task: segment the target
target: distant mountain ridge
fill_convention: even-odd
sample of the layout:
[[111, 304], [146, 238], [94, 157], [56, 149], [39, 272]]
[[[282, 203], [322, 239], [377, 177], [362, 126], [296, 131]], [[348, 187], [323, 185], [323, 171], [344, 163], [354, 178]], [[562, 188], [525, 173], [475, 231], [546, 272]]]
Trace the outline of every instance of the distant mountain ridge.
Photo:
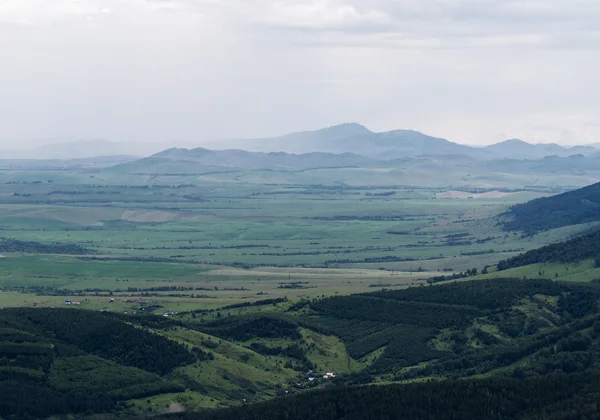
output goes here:
[[263, 169], [298, 170], [318, 168], [353, 167], [373, 167], [378, 165], [381, 161], [364, 156], [351, 153], [344, 153], [338, 154], [319, 152], [300, 154], [293, 154], [282, 152], [251, 152], [239, 149], [213, 150], [202, 148], [189, 149], [179, 148], [171, 148], [148, 157], [131, 162], [115, 166], [110, 170], [134, 173], [199, 173], [216, 171], [221, 172], [229, 170], [254, 170]]
[[73, 159], [103, 156], [147, 156], [175, 146], [192, 150], [201, 143], [204, 148], [216, 150], [229, 150], [236, 149], [254, 152], [284, 152], [292, 154], [323, 153], [343, 154], [348, 153], [383, 160], [424, 156], [460, 155], [480, 160], [507, 159], [539, 159], [549, 156], [567, 157], [580, 154], [586, 156], [600, 155], [600, 142], [590, 145], [567, 147], [556, 144], [532, 144], [516, 139], [512, 139], [488, 146], [480, 147], [465, 145], [412, 130], [395, 130], [384, 132], [375, 132], [360, 124], [352, 122], [310, 131], [302, 131], [275, 137], [248, 139], [238, 139], [202, 142], [176, 141], [156, 143], [138, 142], [114, 142], [102, 140], [76, 141], [46, 145], [28, 150], [8, 150], [0, 151], [2, 158], [39, 159]]
[[282, 151], [290, 153], [326, 152], [335, 153], [343, 153], [347, 152], [382, 159], [423, 156], [461, 155], [477, 159], [539, 159], [549, 156], [567, 157], [578, 154], [589, 156], [600, 153], [600, 144], [585, 146], [566, 147], [556, 144], [531, 144], [515, 138], [484, 147], [477, 147], [460, 144], [443, 138], [435, 137], [413, 130], [395, 130], [384, 132], [374, 132], [357, 123], [345, 123], [339, 125], [312, 131], [304, 131], [276, 137], [215, 142], [208, 143], [208, 147], [220, 149], [241, 148], [246, 150], [265, 152]]
[[566, 157], [579, 154], [586, 156], [597, 154], [599, 151], [596, 147], [590, 146], [584, 146], [564, 147], [555, 143], [543, 144], [531, 144], [518, 139], [511, 139], [485, 147], [485, 148], [495, 154], [496, 158], [511, 158], [534, 159], [539, 159], [550, 156]]

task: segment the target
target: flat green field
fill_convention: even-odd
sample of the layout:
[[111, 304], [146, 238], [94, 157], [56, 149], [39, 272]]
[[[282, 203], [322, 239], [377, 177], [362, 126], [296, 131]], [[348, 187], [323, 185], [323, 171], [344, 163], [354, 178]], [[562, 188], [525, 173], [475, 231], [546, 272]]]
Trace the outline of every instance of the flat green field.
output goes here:
[[[5, 170], [0, 176], [0, 288], [6, 293], [18, 292], [38, 297], [41, 305], [61, 305], [67, 297], [82, 300], [82, 306], [98, 309], [133, 311], [141, 309], [127, 300], [140, 297], [164, 310], [211, 308], [247, 301], [284, 297], [291, 299], [366, 292], [379, 288], [397, 288], [420, 284], [441, 272], [455, 272], [492, 265], [499, 260], [573, 234], [574, 229], [526, 238], [500, 230], [497, 217], [511, 205], [549, 194], [541, 190], [512, 189], [502, 193], [491, 187], [471, 194], [451, 189], [359, 183], [355, 186], [326, 183], [288, 184], [283, 178], [278, 181], [254, 179], [249, 172], [245, 183], [200, 176], [156, 176], [100, 172], [95, 174]], [[109, 297], [115, 298], [111, 305], [106, 304]]]

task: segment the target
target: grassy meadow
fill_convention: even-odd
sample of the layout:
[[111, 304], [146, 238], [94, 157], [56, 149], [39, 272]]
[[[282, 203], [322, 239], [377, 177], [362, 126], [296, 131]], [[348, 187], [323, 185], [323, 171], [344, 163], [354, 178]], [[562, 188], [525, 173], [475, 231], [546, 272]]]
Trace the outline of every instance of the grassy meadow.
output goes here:
[[[426, 279], [441, 272], [454, 272], [483, 267], [526, 250], [564, 238], [575, 232], [567, 230], [522, 239], [518, 234], [502, 232], [496, 217], [511, 205], [549, 194], [543, 190], [505, 189], [501, 193], [493, 188], [458, 191], [451, 188], [380, 185], [355, 179], [356, 186], [327, 182], [321, 170], [305, 171], [304, 185], [254, 178], [251, 170], [238, 180], [201, 176], [138, 175], [110, 170], [88, 173], [4, 169], [0, 176], [0, 238], [18, 243], [0, 246], [0, 295], [17, 292], [36, 297], [40, 305], [55, 306], [67, 299], [81, 300], [84, 308], [133, 312], [141, 308], [126, 301], [138, 297], [163, 311], [209, 309], [247, 301], [284, 297], [291, 299], [367, 292], [379, 288], [399, 288], [426, 283]], [[78, 251], [42, 249], [37, 244], [54, 246], [67, 245]], [[0, 303], [14, 304], [12, 299], [0, 297]]]

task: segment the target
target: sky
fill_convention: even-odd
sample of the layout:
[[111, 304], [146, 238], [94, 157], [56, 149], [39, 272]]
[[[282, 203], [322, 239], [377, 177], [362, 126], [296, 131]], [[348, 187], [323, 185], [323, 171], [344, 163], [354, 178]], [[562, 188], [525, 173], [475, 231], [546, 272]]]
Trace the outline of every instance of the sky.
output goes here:
[[103, 0], [0, 0], [0, 148], [19, 148], [66, 141], [100, 139], [119, 142], [182, 142], [199, 144], [216, 139], [265, 137], [356, 121], [375, 131], [413, 129], [461, 143], [486, 145], [513, 137], [536, 143], [556, 142], [567, 145], [600, 142], [600, 25], [600, 2], [596, 0]]

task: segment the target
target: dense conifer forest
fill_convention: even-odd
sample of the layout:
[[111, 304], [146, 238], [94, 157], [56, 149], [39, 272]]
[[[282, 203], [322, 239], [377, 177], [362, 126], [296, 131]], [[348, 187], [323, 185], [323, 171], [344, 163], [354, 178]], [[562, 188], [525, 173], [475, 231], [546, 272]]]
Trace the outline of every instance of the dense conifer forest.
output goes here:
[[510, 219], [504, 225], [504, 230], [516, 230], [531, 234], [541, 231], [571, 225], [600, 221], [600, 182], [586, 187], [550, 197], [539, 198], [525, 203], [516, 205], [509, 210], [507, 214]]
[[44, 418], [55, 414], [112, 412], [117, 409], [122, 401], [171, 392], [184, 391], [183, 386], [160, 377], [176, 368], [209, 356], [197, 350], [192, 351], [174, 341], [149, 331], [139, 325], [132, 325], [133, 319], [123, 322], [108, 314], [81, 310], [29, 308], [0, 310], [0, 417], [13, 418]]
[[331, 420], [409, 419], [416, 420], [451, 419], [455, 420], [470, 419], [550, 419], [554, 420], [581, 419], [594, 419], [599, 417], [597, 401], [600, 390], [600, 374], [596, 372], [574, 375], [558, 374], [542, 376], [523, 380], [504, 378], [495, 378], [460, 381], [378, 386], [348, 387], [314, 391], [293, 397], [285, 397], [257, 405], [240, 407], [222, 411], [165, 416], [164, 419], [197, 420], [280, 420], [284, 419]]
[[[191, 312], [176, 319], [145, 315], [130, 315], [72, 309], [21, 308], [0, 310], [0, 418], [41, 418], [72, 413], [85, 417], [94, 413], [102, 418], [131, 418], [131, 401], [168, 395], [185, 395], [191, 390], [202, 395], [210, 390], [200, 382], [214, 364], [237, 358], [243, 365], [258, 366], [252, 359], [270, 360], [291, 372], [290, 381], [277, 385], [279, 397], [264, 403], [243, 403], [239, 389], [230, 393], [243, 407], [181, 414], [170, 418], [245, 419], [349, 419], [394, 418], [397, 414], [410, 419], [461, 418], [551, 418], [556, 419], [595, 418], [600, 384], [600, 333], [600, 286], [543, 280], [499, 279], [469, 281], [301, 301], [280, 309], [270, 305], [242, 306], [230, 309], [241, 311], [230, 315]], [[347, 349], [334, 357], [359, 366], [328, 380], [319, 380], [312, 386], [301, 385], [309, 371], [325, 369], [313, 359], [320, 352], [310, 334], [339, 339]], [[239, 377], [236, 385], [246, 389], [244, 395], [254, 395], [258, 391], [250, 380]], [[262, 307], [260, 311], [242, 316], [243, 311]], [[187, 376], [182, 369], [193, 366], [195, 370]], [[219, 378], [232, 378], [218, 368]], [[211, 352], [218, 352], [219, 362]]]
[[500, 261], [498, 264], [498, 270], [503, 270], [532, 264], [539, 263], [550, 263], [554, 262], [567, 263], [574, 263], [591, 258], [598, 258], [598, 266], [600, 266], [600, 231], [577, 237], [567, 241], [542, 247], [538, 249], [532, 250], [507, 260]]

